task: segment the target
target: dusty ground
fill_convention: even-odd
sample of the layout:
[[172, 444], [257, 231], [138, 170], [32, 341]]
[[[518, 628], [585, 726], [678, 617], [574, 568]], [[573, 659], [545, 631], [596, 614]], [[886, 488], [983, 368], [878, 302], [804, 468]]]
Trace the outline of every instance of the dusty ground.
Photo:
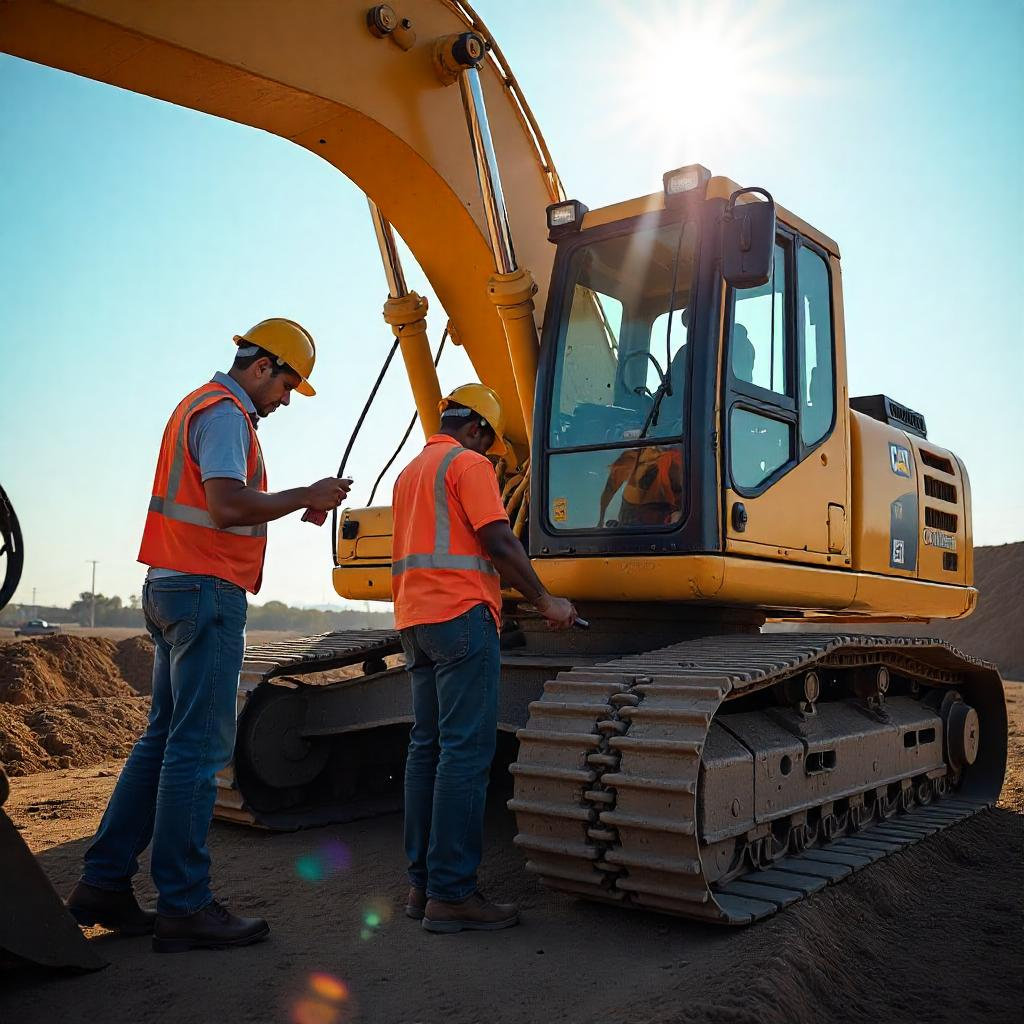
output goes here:
[[[399, 816], [286, 835], [266, 835], [215, 822], [211, 835], [217, 887], [237, 910], [264, 914], [272, 923], [272, 938], [259, 946], [228, 952], [156, 957], [145, 939], [120, 939], [93, 929], [93, 939], [112, 965], [98, 974], [70, 977], [31, 975], [8, 979], [0, 991], [0, 1020], [31, 1022], [280, 1022], [339, 1024], [344, 1021], [472, 1024], [514, 1022], [774, 1024], [831, 1021], [1019, 1022], [1024, 994], [1024, 954], [1021, 949], [1024, 813], [1024, 684], [1008, 684], [1012, 761], [1000, 806], [751, 928], [733, 931], [591, 905], [546, 892], [522, 870], [522, 858], [511, 843], [515, 825], [498, 798], [491, 805], [483, 887], [496, 896], [521, 901], [524, 925], [504, 933], [431, 936], [402, 916], [401, 822]], [[87, 838], [98, 821], [119, 764], [16, 778], [7, 809], [60, 891], [72, 885]], [[145, 898], [153, 897], [147, 880], [140, 887]], [[325, 1002], [316, 992], [345, 997]]]

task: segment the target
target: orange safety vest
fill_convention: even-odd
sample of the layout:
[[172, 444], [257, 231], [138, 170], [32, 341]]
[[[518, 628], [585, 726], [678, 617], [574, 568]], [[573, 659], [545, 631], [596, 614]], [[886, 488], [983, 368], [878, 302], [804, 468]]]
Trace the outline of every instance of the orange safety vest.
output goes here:
[[[481, 602], [489, 606], [496, 623], [500, 624], [501, 595], [499, 577], [472, 525], [455, 488], [461, 474], [482, 456], [473, 453], [445, 435], [434, 435], [420, 454], [403, 471], [395, 483], [393, 500], [392, 587], [397, 629], [452, 620]], [[492, 494], [481, 494], [485, 501], [492, 497], [494, 513], [487, 522], [505, 518], [495, 481]], [[493, 477], [485, 479], [490, 487]]]
[[641, 449], [627, 449], [613, 462], [609, 472], [609, 488], [616, 490], [625, 482], [619, 520], [625, 525], [661, 525], [671, 522], [673, 516], [680, 514], [682, 499], [682, 454], [678, 447], [649, 446]]
[[631, 504], [662, 504], [678, 507], [681, 496], [681, 453], [678, 448], [667, 449], [658, 447], [649, 447], [640, 450], [639, 459], [633, 452], [634, 466], [624, 490], [624, 499]]
[[210, 517], [199, 466], [189, 450], [188, 437], [191, 418], [199, 412], [224, 399], [233, 401], [243, 413], [250, 432], [249, 450], [247, 460], [247, 485], [266, 493], [267, 481], [262, 454], [255, 430], [244, 407], [229, 388], [211, 381], [185, 397], [174, 410], [164, 430], [138, 561], [145, 564], [191, 574], [210, 575], [232, 582], [254, 594], [260, 590], [266, 546], [266, 524], [219, 529]]

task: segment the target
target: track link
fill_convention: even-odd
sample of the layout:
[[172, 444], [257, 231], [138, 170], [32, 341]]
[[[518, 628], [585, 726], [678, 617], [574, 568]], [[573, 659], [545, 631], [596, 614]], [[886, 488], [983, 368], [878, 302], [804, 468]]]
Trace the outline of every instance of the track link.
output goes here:
[[[528, 866], [549, 887], [591, 898], [723, 923], [744, 924], [761, 918], [870, 862], [992, 803], [999, 793], [1005, 761], [1005, 709], [999, 675], [991, 665], [966, 656], [941, 641], [840, 634], [781, 633], [697, 639], [580, 670], [565, 671], [546, 684], [542, 699], [531, 704], [528, 725], [519, 731], [520, 757], [512, 767], [516, 794], [509, 804], [520, 824], [515, 843], [528, 852]], [[709, 884], [703, 863], [698, 808], [702, 751], [712, 721], [725, 702], [813, 669], [836, 669], [880, 664], [931, 687], [958, 686], [981, 712], [989, 747], [964, 777], [955, 798], [932, 804], [780, 860], [718, 886]]]
[[[392, 630], [371, 630], [363, 629], [331, 632], [320, 635], [251, 646], [246, 648], [236, 699], [236, 720], [241, 721], [252, 695], [259, 686], [277, 680], [279, 685], [293, 685], [280, 677], [332, 670], [386, 657], [402, 650], [398, 633]], [[217, 776], [217, 796], [214, 809], [214, 817], [251, 826], [264, 826], [260, 814], [248, 806], [238, 783], [234, 758]]]

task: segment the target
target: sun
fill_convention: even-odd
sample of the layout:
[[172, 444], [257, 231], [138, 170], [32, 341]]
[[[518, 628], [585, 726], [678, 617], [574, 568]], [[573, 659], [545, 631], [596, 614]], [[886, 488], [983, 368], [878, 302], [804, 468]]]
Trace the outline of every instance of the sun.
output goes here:
[[645, 147], [653, 164], [662, 171], [688, 163], [707, 163], [742, 140], [744, 145], [764, 143], [773, 133], [766, 108], [781, 95], [797, 95], [808, 83], [795, 71], [800, 44], [812, 27], [806, 24], [798, 35], [782, 36], [778, 27], [778, 3], [745, 3], [723, 0], [711, 3], [694, 0], [650, 0], [639, 5], [629, 0], [613, 0], [606, 7], [610, 31], [617, 33], [621, 57], [610, 64], [604, 77], [610, 95], [607, 128], [630, 138], [631, 145]]

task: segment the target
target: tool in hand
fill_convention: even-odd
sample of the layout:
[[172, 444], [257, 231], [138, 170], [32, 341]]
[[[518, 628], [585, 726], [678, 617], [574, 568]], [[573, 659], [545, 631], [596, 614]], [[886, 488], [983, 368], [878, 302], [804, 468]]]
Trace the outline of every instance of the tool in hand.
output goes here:
[[590, 621], [577, 616], [574, 620], [573, 625], [577, 628], [585, 630], [589, 630], [590, 626]]
[[[318, 526], [322, 526], [327, 518], [328, 512], [324, 510], [316, 510], [311, 508], [307, 508], [301, 517], [301, 521], [312, 523]], [[338, 478], [350, 488], [353, 481], [351, 478]]]
[[307, 508], [301, 517], [301, 521], [313, 523], [318, 526], [322, 526], [327, 518], [328, 512], [324, 510], [315, 510], [311, 508]]

